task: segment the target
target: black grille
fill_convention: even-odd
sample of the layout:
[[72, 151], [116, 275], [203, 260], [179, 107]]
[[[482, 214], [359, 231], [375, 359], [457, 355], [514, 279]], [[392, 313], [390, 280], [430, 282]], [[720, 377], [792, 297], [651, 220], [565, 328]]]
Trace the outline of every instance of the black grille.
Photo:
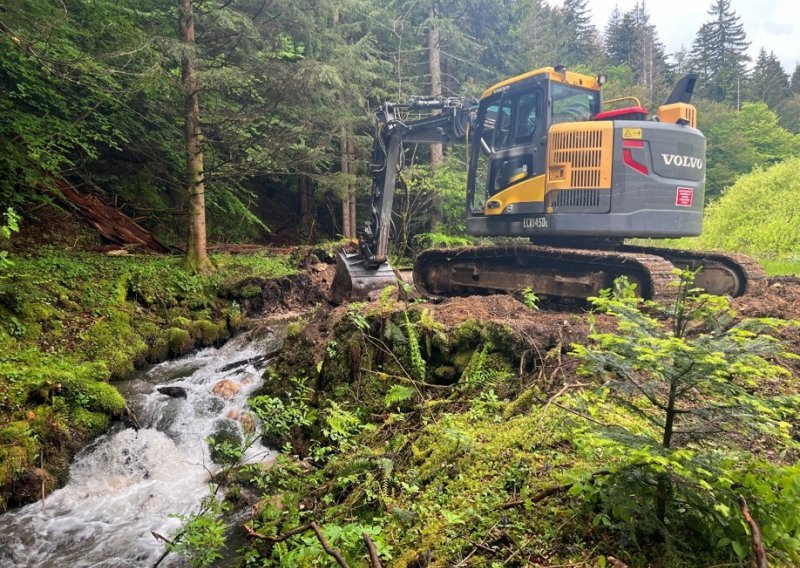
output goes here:
[[600, 206], [600, 191], [597, 189], [574, 189], [572, 190], [562, 190], [555, 192], [556, 194], [551, 203], [553, 207], [571, 207], [592, 208]]

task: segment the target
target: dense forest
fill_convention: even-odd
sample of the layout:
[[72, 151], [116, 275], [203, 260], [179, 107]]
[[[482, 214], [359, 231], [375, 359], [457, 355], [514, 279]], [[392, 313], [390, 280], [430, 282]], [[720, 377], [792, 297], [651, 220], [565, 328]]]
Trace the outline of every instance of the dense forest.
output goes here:
[[[0, 199], [20, 214], [57, 197], [62, 183], [104, 197], [158, 235], [166, 244], [184, 246], [192, 194], [187, 185], [185, 126], [188, 104], [200, 109], [192, 127], [204, 166], [202, 179], [209, 240], [219, 242], [308, 240], [336, 236], [352, 237], [369, 186], [368, 161], [371, 145], [371, 110], [385, 100], [404, 101], [414, 94], [473, 97], [500, 80], [540, 66], [557, 64], [610, 77], [605, 96], [636, 95], [650, 108], [662, 103], [676, 79], [689, 70], [699, 73], [696, 102], [700, 127], [709, 139], [707, 193], [712, 200], [744, 173], [796, 154], [800, 145], [800, 65], [789, 75], [773, 53], [762, 50], [754, 61], [749, 57], [746, 31], [729, 0], [715, 1], [691, 46], [668, 55], [643, 4], [627, 12], [613, 11], [604, 30], [595, 29], [587, 0], [568, 0], [559, 6], [540, 1], [287, 1], [183, 2], [182, 8], [154, 1], [138, 2], [135, 7], [100, 1], [64, 3], [26, 0], [0, 6], [2, 145], [0, 152]], [[442, 167], [443, 201], [413, 219], [412, 231], [457, 232], [463, 204], [461, 151], [452, 150], [443, 161], [440, 151], [420, 148], [410, 160]], [[192, 40], [177, 28], [186, 18], [192, 22]], [[424, 192], [412, 171], [403, 182]]]
[[[23, 0], [0, 0], [0, 566], [279, 566], [294, 567], [581, 566], [594, 568], [800, 565], [800, 65], [786, 70], [774, 52], [752, 45], [734, 0], [710, 0], [691, 44], [669, 54], [644, 1], [627, 11], [615, 8], [598, 29], [590, 0]], [[462, 97], [469, 107], [491, 84], [553, 64], [593, 77], [605, 74], [604, 99], [631, 96], [653, 113], [687, 72], [698, 75], [693, 103], [706, 144], [704, 235], [655, 243], [681, 252], [713, 250], [744, 262], [747, 294], [709, 295], [703, 267], [658, 261], [649, 293], [643, 281], [611, 277], [593, 293], [559, 303], [531, 286], [447, 299], [413, 288], [409, 269], [414, 257], [430, 247], [517, 247], [517, 241], [468, 237], [464, 218], [467, 157], [463, 146], [405, 145], [392, 217], [390, 285], [360, 301], [338, 302], [330, 293], [338, 252], [351, 249], [371, 211], [374, 114], [383, 102], [425, 97]], [[654, 245], [643, 238], [620, 250]]]

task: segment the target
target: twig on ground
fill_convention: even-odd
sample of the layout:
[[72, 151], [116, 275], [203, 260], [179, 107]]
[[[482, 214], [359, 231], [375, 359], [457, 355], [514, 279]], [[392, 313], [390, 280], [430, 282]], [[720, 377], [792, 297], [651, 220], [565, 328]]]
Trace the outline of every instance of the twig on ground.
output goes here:
[[244, 527], [249, 537], [267, 541], [268, 542], [282, 542], [293, 536], [307, 531], [311, 528], [311, 524], [302, 525], [279, 535], [264, 535], [257, 532], [245, 523]]
[[768, 568], [768, 561], [762, 538], [760, 529], [750, 512], [745, 498], [739, 494], [738, 500], [743, 516], [751, 531], [753, 551], [755, 556], [755, 564], [756, 568]]
[[313, 520], [310, 524], [311, 528], [314, 532], [325, 551], [337, 561], [341, 568], [349, 568], [349, 566], [342, 556], [340, 550], [332, 548], [322, 533], [318, 525]]
[[371, 568], [383, 568], [379, 558], [377, 550], [374, 543], [368, 534], [365, 532], [361, 534], [367, 546]]
[[[567, 484], [547, 487], [533, 496], [527, 499], [521, 499], [504, 503], [497, 508], [500, 510], [506, 510], [521, 506], [528, 502], [532, 503], [536, 503], [550, 496], [567, 491], [573, 487], [574, 483], [569, 483]], [[611, 471], [604, 470], [593, 473], [589, 479], [593, 480], [598, 477], [612, 474]]]

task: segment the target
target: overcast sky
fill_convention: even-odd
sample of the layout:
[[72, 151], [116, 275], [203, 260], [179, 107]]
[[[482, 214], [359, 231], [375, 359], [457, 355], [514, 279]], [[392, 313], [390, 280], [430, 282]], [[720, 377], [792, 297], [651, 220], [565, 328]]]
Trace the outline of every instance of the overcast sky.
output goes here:
[[[754, 61], [761, 47], [776, 53], [786, 71], [791, 74], [800, 59], [800, 0], [732, 0], [731, 7], [739, 16], [751, 45], [750, 54]], [[656, 25], [660, 39], [666, 46], [668, 54], [677, 51], [682, 45], [689, 49], [700, 26], [711, 18], [707, 13], [713, 0], [646, 0], [646, 6], [652, 22]], [[636, 0], [589, 0], [588, 4], [595, 19], [595, 25], [602, 31], [605, 27], [611, 12], [616, 5], [624, 12], [634, 7]]]

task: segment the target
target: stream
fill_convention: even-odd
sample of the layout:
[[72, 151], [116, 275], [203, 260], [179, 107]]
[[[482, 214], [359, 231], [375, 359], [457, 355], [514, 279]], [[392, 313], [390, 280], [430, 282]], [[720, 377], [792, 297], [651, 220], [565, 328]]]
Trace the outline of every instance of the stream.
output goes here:
[[[140, 430], [118, 424], [81, 451], [72, 462], [68, 484], [48, 496], [44, 504], [40, 502], [0, 515], [0, 567], [79, 567], [112, 568], [151, 566], [164, 552], [164, 543], [156, 540], [151, 531], [169, 538], [179, 526], [180, 522], [169, 515], [195, 513], [204, 495], [208, 494], [209, 473], [219, 469], [211, 463], [205, 438], [221, 429], [242, 433], [242, 424], [235, 418], [246, 405], [248, 395], [260, 386], [262, 372], [267, 363], [263, 355], [278, 350], [285, 336], [285, 325], [242, 333], [219, 348], [208, 348], [181, 358], [156, 365], [126, 381], [116, 383], [139, 421]], [[264, 461], [273, 458], [270, 450], [257, 442], [246, 453], [245, 462]], [[182, 387], [186, 398], [172, 398], [158, 392], [158, 386]], [[225, 378], [236, 386], [220, 397], [211, 392]], [[160, 566], [169, 566], [177, 561], [171, 554]]]

